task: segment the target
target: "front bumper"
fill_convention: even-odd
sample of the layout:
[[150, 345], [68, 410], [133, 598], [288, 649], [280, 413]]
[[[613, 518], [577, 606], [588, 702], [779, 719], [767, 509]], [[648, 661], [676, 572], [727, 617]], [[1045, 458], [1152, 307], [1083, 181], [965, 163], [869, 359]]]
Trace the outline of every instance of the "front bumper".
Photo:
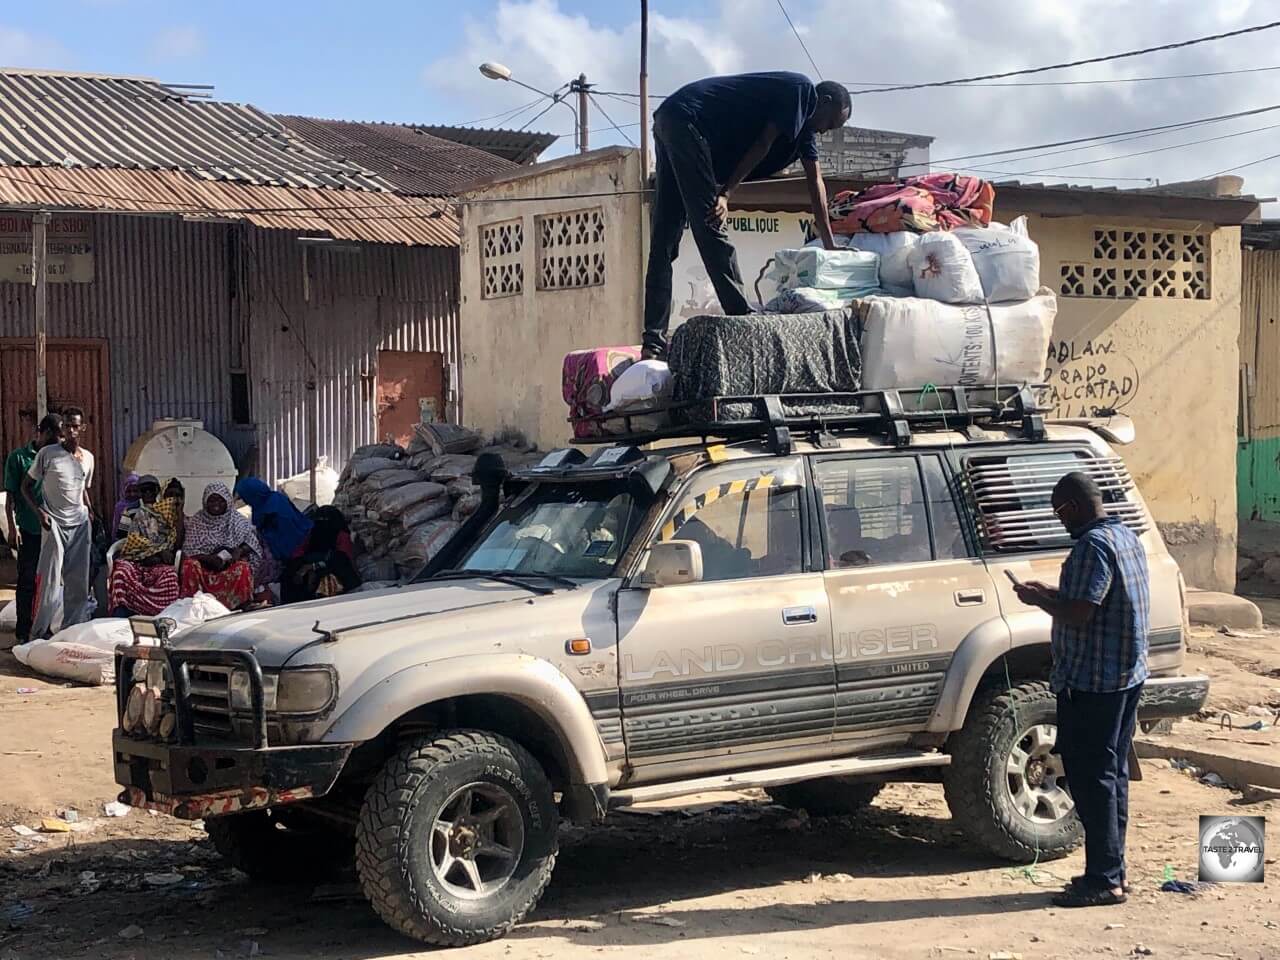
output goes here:
[[327, 744], [260, 748], [181, 745], [135, 738], [118, 729], [113, 734], [115, 781], [126, 788], [120, 795], [121, 802], [143, 808], [152, 809], [184, 819], [194, 819], [299, 801], [327, 794], [336, 781], [354, 744]]
[[1138, 720], [1145, 721], [1179, 718], [1196, 714], [1204, 707], [1208, 694], [1210, 681], [1206, 675], [1191, 676], [1151, 677], [1146, 680], [1141, 695], [1138, 708]]

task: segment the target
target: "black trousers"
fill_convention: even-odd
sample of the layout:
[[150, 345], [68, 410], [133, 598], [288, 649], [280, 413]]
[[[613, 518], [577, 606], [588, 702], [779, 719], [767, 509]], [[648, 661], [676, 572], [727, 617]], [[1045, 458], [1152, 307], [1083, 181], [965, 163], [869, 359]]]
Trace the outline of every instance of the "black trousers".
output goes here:
[[21, 531], [22, 540], [17, 553], [17, 568], [16, 603], [17, 610], [16, 641], [23, 644], [29, 640], [33, 622], [38, 563], [40, 555], [42, 538], [40, 533]]
[[655, 161], [655, 192], [651, 209], [651, 242], [646, 273], [643, 346], [650, 352], [664, 353], [671, 311], [673, 263], [677, 258], [684, 229], [689, 226], [707, 272], [724, 312], [730, 316], [751, 313], [734, 248], [725, 228], [708, 225], [705, 217], [716, 201], [719, 190], [709, 146], [694, 125], [682, 119], [665, 117], [659, 113], [654, 120]]
[[1058, 747], [1076, 810], [1085, 832], [1085, 885], [1095, 889], [1112, 889], [1122, 886], [1126, 879], [1125, 845], [1128, 819], [1129, 781], [1128, 757], [1136, 725], [1136, 715], [1142, 684], [1126, 690], [1106, 693], [1090, 693], [1068, 689], [1058, 694]]

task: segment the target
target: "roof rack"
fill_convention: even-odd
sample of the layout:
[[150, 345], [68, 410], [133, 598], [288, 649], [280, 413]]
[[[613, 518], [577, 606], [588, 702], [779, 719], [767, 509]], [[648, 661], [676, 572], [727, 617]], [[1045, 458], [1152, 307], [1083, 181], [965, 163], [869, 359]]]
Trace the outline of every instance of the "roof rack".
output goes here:
[[[1040, 396], [1048, 387], [1044, 384], [954, 386], [862, 391], [845, 393], [725, 396], [579, 418], [574, 423], [595, 423], [601, 435], [572, 441], [577, 444], [639, 444], [668, 439], [744, 439], [764, 437], [773, 453], [785, 456], [793, 451], [793, 431], [808, 433], [817, 447], [835, 447], [838, 433], [857, 433], [886, 436], [900, 449], [912, 443], [912, 426], [934, 426], [965, 431], [983, 424], [1020, 422], [1023, 438], [1041, 441], [1045, 436], [1044, 408]], [[731, 406], [750, 406], [753, 417], [726, 419], [723, 412]], [[682, 422], [651, 429], [647, 428], [655, 416]], [[707, 419], [689, 419], [688, 412], [693, 408], [704, 410], [711, 408]], [[838, 409], [833, 413], [816, 413], [813, 408]]]

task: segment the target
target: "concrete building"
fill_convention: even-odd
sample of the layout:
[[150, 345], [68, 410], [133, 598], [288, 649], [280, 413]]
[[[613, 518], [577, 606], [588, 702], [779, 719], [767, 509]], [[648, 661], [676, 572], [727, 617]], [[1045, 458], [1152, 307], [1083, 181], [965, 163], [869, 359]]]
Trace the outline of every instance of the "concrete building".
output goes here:
[[87, 445], [100, 455], [94, 497], [103, 507], [114, 501], [119, 465], [131, 442], [158, 418], [196, 417], [229, 448], [239, 465], [271, 482], [304, 470], [320, 455], [339, 470], [354, 447], [403, 430], [427, 409], [442, 417], [455, 409], [458, 356], [458, 221], [447, 199], [460, 181], [519, 167], [493, 154], [403, 127], [290, 118], [284, 123], [250, 106], [201, 99], [146, 79], [8, 69], [0, 75], [0, 266], [0, 447], [7, 451], [30, 437], [36, 415], [35, 298], [32, 283], [32, 216], [49, 211], [47, 284], [48, 390], [51, 408], [78, 405], [88, 413]]
[[[1134, 417], [1139, 439], [1123, 453], [1189, 583], [1220, 590], [1234, 586], [1237, 535], [1236, 434], [1241, 289], [1240, 224], [1257, 217], [1258, 203], [1253, 198], [1189, 196], [1175, 189], [1126, 191], [1011, 183], [997, 186], [996, 217], [1004, 222], [1025, 214], [1041, 251], [1041, 280], [1059, 296], [1059, 310], [1045, 372], [1057, 416], [1077, 416], [1112, 407]], [[548, 164], [480, 186], [465, 194], [461, 273], [466, 418], [486, 430], [516, 425], [545, 447], [568, 439], [565, 408], [558, 395], [561, 358], [568, 350], [638, 342], [641, 328], [642, 252], [647, 236], [634, 190], [639, 182], [634, 152], [614, 149]], [[759, 227], [764, 249], [796, 245], [803, 237], [808, 199], [802, 182], [776, 180], [745, 184], [735, 195], [735, 215]], [[569, 215], [589, 217], [604, 269], [582, 288], [544, 284], [547, 260], [559, 251], [543, 242]], [[831, 191], [867, 184], [832, 178]], [[518, 228], [521, 241], [514, 245], [501, 239]], [[501, 286], [509, 276], [519, 278], [515, 288]], [[744, 261], [747, 284], [755, 278]]]
[[[867, 176], [890, 180], [903, 176], [921, 175], [929, 172], [930, 148], [934, 138], [929, 136], [859, 127], [850, 125], [820, 134], [818, 146], [821, 166], [825, 176]], [[783, 175], [795, 175], [803, 172], [799, 162], [784, 170]]]
[[[1265, 221], [1244, 230], [1242, 309], [1239, 348], [1241, 353], [1238, 476], [1239, 514], [1242, 521], [1256, 520], [1280, 523], [1280, 221]], [[1275, 540], [1275, 550], [1280, 551], [1280, 534]]]

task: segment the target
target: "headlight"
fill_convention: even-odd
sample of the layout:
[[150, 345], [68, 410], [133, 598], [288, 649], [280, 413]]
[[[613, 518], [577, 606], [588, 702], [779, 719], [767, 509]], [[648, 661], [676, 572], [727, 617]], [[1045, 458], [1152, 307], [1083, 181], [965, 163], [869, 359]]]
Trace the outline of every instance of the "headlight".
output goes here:
[[[229, 682], [230, 704], [234, 710], [252, 711], [252, 687], [249, 671], [238, 669], [231, 673]], [[264, 706], [266, 711], [270, 712], [275, 710], [277, 678], [275, 674], [263, 673]]]
[[[285, 670], [278, 674], [263, 673], [264, 705], [267, 713], [294, 714], [309, 714], [321, 712], [329, 706], [335, 695], [336, 685], [332, 669], [327, 667], [308, 667]], [[234, 710], [252, 710], [251, 682], [249, 673], [244, 670], [234, 670], [230, 679], [230, 702]]]

